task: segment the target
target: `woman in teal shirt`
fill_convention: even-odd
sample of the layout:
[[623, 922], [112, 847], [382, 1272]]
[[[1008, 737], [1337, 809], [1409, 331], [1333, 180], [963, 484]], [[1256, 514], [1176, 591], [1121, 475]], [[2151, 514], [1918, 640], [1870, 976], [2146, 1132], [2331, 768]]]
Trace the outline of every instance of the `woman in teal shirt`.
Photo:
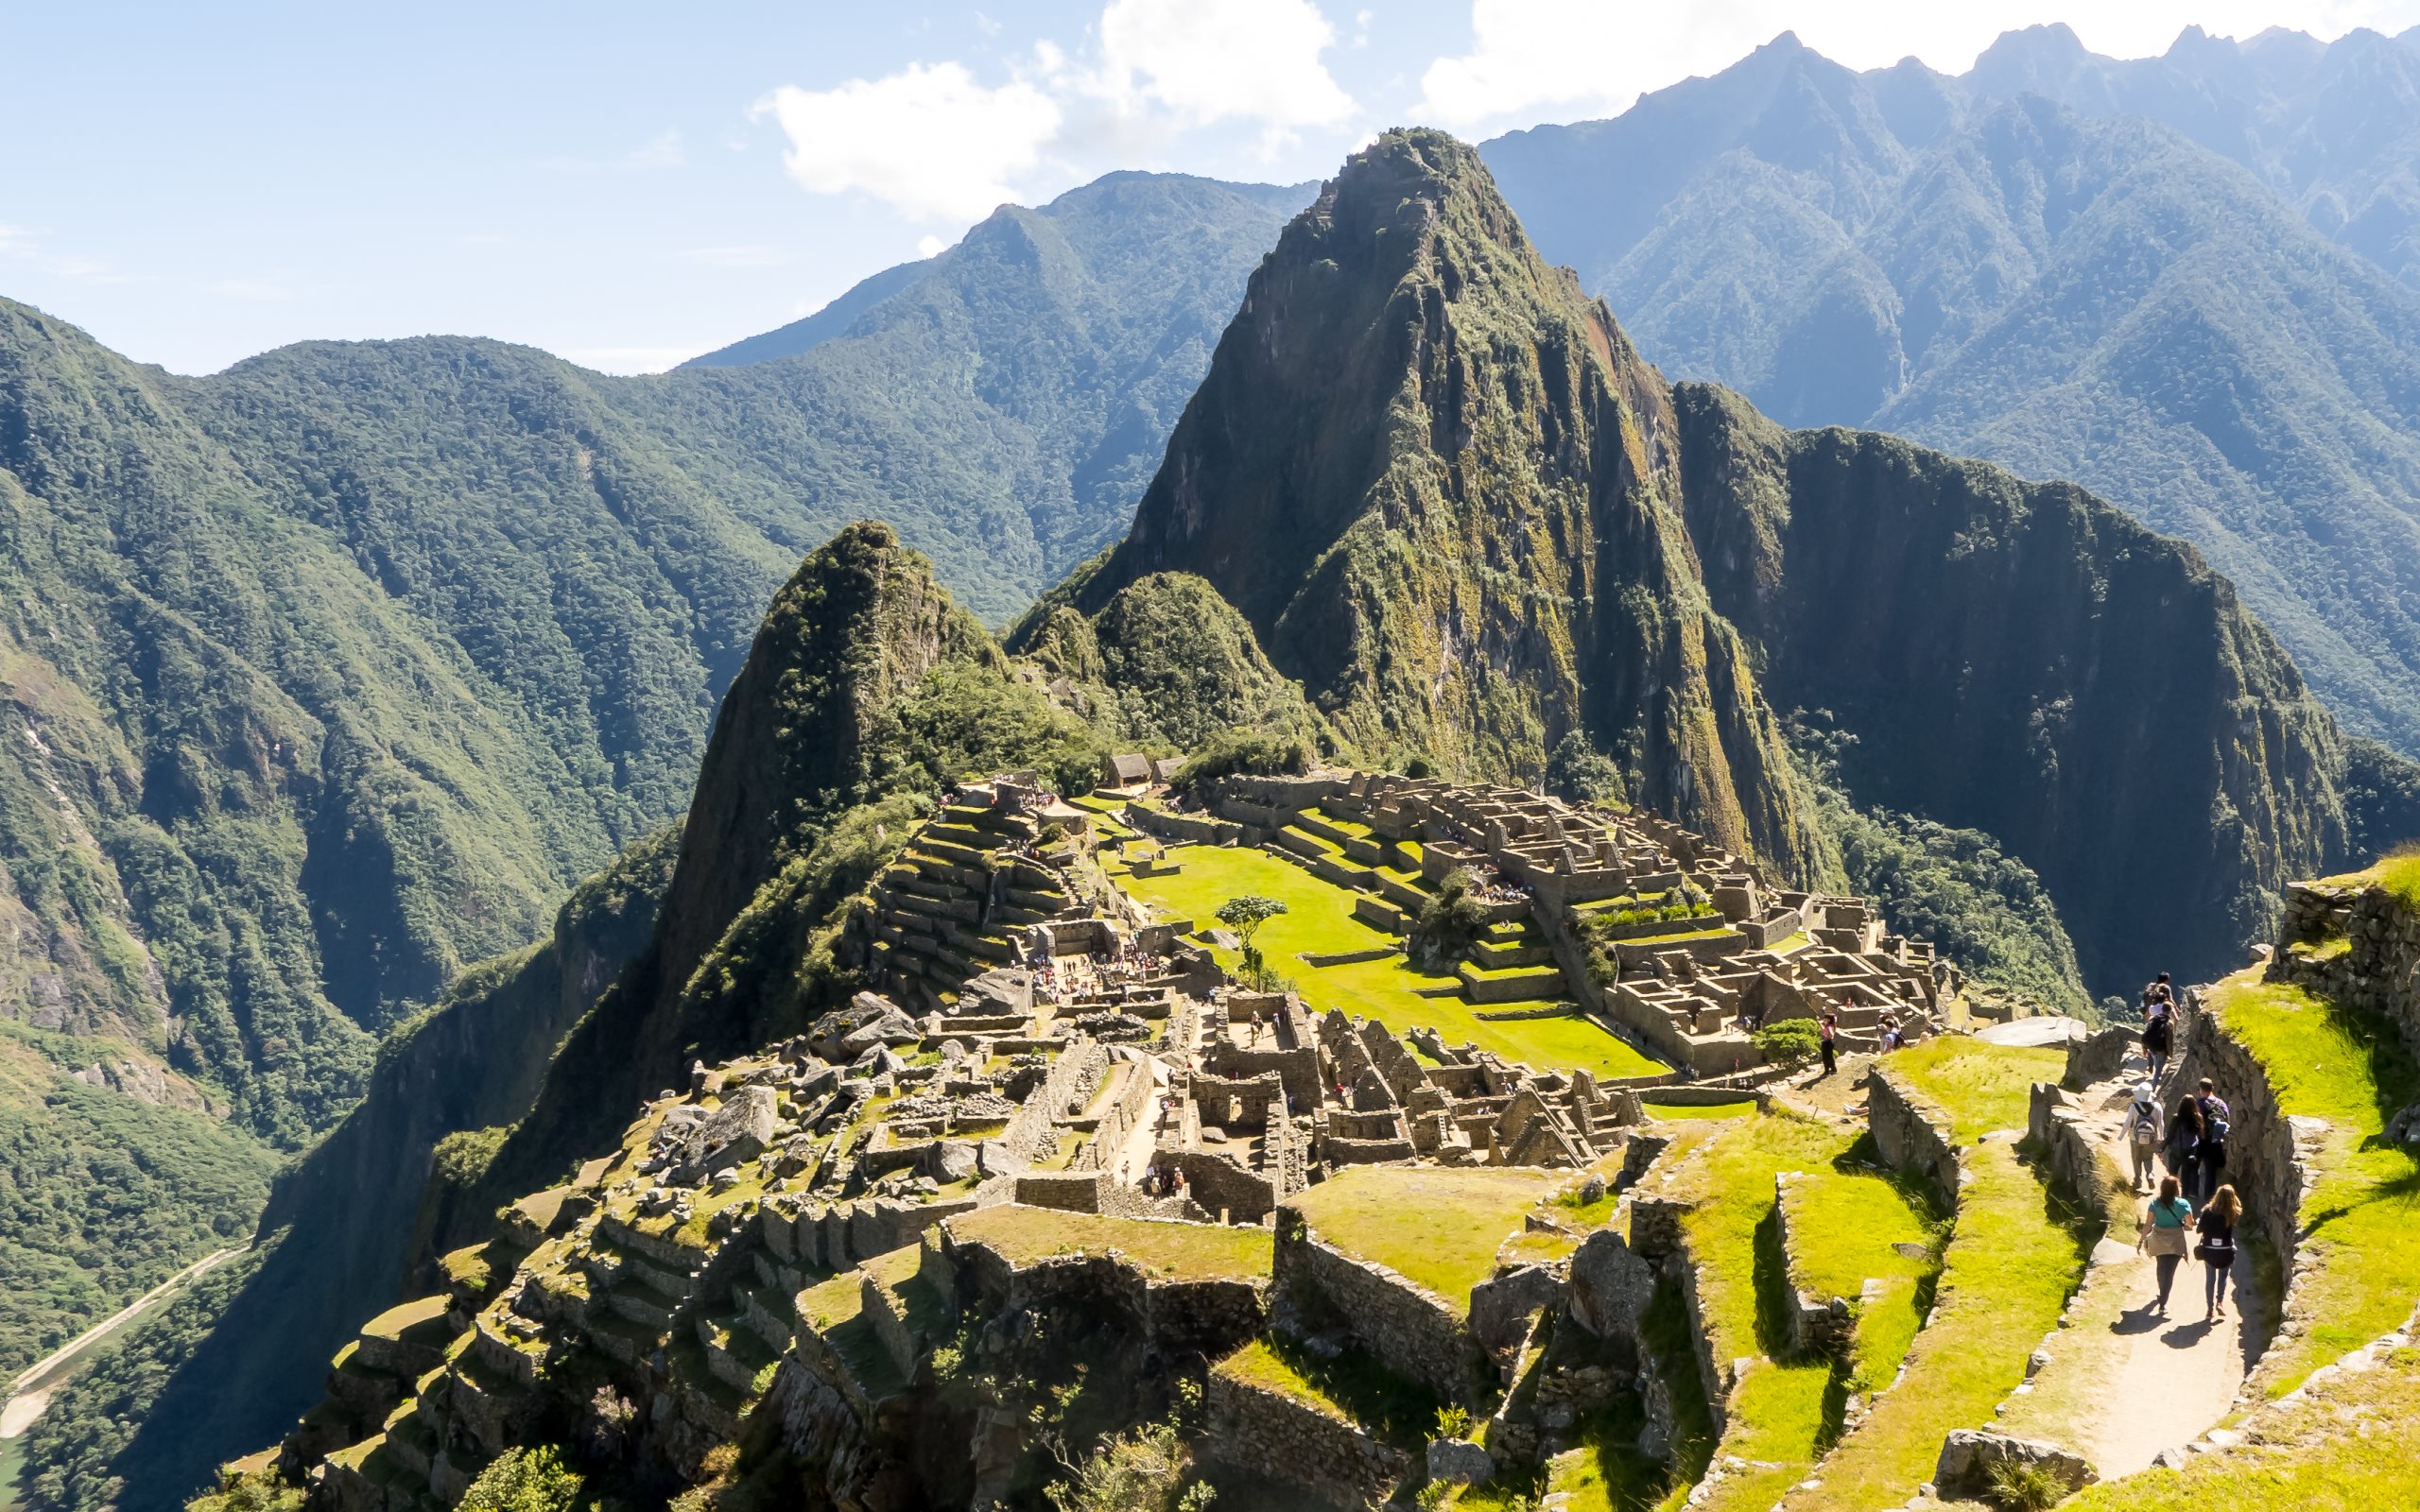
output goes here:
[[2175, 1273], [2189, 1248], [2187, 1232], [2194, 1225], [2193, 1208], [2181, 1196], [2181, 1182], [2172, 1175], [2161, 1179], [2158, 1195], [2149, 1204], [2139, 1221], [2138, 1250], [2154, 1257], [2158, 1284], [2155, 1310], [2165, 1315]]

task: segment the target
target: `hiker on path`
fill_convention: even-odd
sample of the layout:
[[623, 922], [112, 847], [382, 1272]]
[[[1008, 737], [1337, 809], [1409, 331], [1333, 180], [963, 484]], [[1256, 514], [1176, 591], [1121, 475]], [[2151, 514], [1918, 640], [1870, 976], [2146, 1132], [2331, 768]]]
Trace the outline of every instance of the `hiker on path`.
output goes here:
[[2205, 1324], [2225, 1316], [2225, 1293], [2236, 1252], [2234, 1233], [2242, 1210], [2233, 1185], [2221, 1184], [2196, 1216], [2195, 1222], [2200, 1237], [2194, 1252], [2205, 1263]]
[[2133, 1164], [2132, 1189], [2139, 1194], [2156, 1185], [2158, 1174], [2158, 1154], [2164, 1136], [2166, 1124], [2152, 1083], [2146, 1081], [2135, 1088], [2124, 1126]]
[[2231, 1129], [2231, 1111], [2227, 1104], [2216, 1094], [2211, 1079], [2201, 1078], [2195, 1102], [2201, 1116], [2201, 1143], [2197, 1154], [2201, 1169], [2200, 1194], [2204, 1199], [2213, 1195], [2221, 1183], [2226, 1161], [2227, 1143]]
[[1819, 1039], [1824, 1070], [1820, 1078], [1831, 1076], [1837, 1071], [1836, 1056], [1837, 1012], [1825, 1011], [1819, 1022]]
[[2181, 1195], [2179, 1180], [2173, 1176], [2161, 1178], [2159, 1194], [2145, 1209], [2138, 1221], [2138, 1250], [2154, 1258], [2158, 1287], [2154, 1307], [2161, 1314], [2166, 1313], [2176, 1270], [2188, 1250], [2187, 1233], [2196, 1220], [2192, 1208]]
[[2168, 1123], [2163, 1150], [2163, 1159], [2171, 1179], [2181, 1184], [2188, 1199], [2198, 1199], [2199, 1194], [2194, 1189], [2199, 1180], [2202, 1128], [2200, 1107], [2194, 1097], [2182, 1098]]
[[2172, 1004], [2162, 1001], [2150, 1005], [2141, 1038], [2152, 1082], [2155, 1085], [2164, 1075], [2173, 1045], [2174, 1016]]

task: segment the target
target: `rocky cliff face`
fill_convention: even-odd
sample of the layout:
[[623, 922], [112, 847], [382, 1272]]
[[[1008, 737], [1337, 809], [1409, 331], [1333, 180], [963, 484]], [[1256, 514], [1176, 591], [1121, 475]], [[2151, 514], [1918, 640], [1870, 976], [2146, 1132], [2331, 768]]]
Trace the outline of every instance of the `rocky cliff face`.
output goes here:
[[1708, 608], [1682, 524], [1668, 391], [1605, 311], [1538, 257], [1470, 148], [1433, 131], [1395, 131], [1353, 158], [1258, 269], [1125, 541], [1078, 595], [1087, 609], [1156, 571], [1198, 573], [1239, 609], [1280, 670], [1299, 679], [1346, 738], [1372, 753], [1420, 751], [1475, 776], [1537, 778], [1555, 745], [1575, 731], [1616, 756], [1642, 799], [1794, 875], [1810, 854], [1807, 813], [1735, 633]]
[[1754, 643], [1772, 697], [1789, 707], [1824, 708], [1858, 738], [1843, 773], [1860, 798], [1987, 832], [2038, 870], [2072, 930], [2087, 980], [2105, 992], [2163, 969], [2204, 973], [2222, 967], [2267, 932], [2283, 882], [2344, 851], [2344, 742], [2287, 656], [2190, 545], [2156, 535], [2072, 485], [2034, 485], [1888, 437], [1838, 430], [1784, 432], [1728, 391], [1684, 384], [1674, 392], [1688, 517], [1714, 605]]

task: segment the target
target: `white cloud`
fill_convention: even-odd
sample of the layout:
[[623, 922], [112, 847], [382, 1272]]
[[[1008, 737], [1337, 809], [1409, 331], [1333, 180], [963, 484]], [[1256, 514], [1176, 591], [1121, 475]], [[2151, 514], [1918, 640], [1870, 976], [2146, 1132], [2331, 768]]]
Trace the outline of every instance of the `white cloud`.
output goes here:
[[29, 253], [33, 247], [32, 235], [23, 228], [0, 223], [0, 254]]
[[1168, 109], [1189, 127], [1237, 117], [1259, 122], [1273, 129], [1340, 124], [1355, 111], [1355, 101], [1331, 77], [1319, 56], [1336, 42], [1334, 29], [1312, 0], [1111, 0], [1100, 16], [1101, 85], [1119, 101], [1145, 99]]
[[916, 244], [918, 252], [921, 257], [928, 259], [937, 255], [944, 249], [948, 244], [942, 238], [936, 235], [927, 234], [920, 238]]
[[801, 186], [817, 193], [864, 192], [915, 219], [969, 222], [1016, 196], [1010, 180], [1033, 167], [1063, 119], [1060, 104], [1022, 78], [993, 89], [979, 84], [963, 65], [953, 61], [928, 66], [918, 62], [877, 80], [855, 79], [831, 90], [813, 92], [784, 85], [758, 107], [773, 115], [789, 141], [785, 164]]
[[1473, 0], [1474, 48], [1465, 56], [1437, 58], [1422, 77], [1423, 98], [1417, 110], [1420, 119], [1460, 127], [1543, 105], [1585, 102], [1622, 106], [1637, 86], [1620, 91], [1616, 61], [1642, 51], [1640, 31], [1658, 29], [1651, 20], [1599, 0]]

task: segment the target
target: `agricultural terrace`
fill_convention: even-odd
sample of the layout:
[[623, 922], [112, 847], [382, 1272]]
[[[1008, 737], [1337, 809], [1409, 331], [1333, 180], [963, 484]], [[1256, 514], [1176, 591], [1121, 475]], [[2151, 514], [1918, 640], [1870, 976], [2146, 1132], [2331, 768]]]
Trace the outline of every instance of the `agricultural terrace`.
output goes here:
[[1516, 1167], [1457, 1167], [1353, 1166], [1287, 1199], [1316, 1235], [1340, 1250], [1387, 1266], [1465, 1310], [1472, 1287], [1494, 1273], [1499, 1247], [1524, 1228], [1525, 1214], [1572, 1181], [1572, 1173]]
[[[1719, 1477], [1696, 1506], [1706, 1509], [1771, 1507], [1839, 1436], [1848, 1395], [1884, 1386], [1919, 1331], [1923, 1283], [1939, 1266], [1933, 1224], [1918, 1200], [1859, 1160], [1871, 1147], [1845, 1130], [1792, 1112], [1729, 1122], [1681, 1166], [1664, 1194], [1694, 1204], [1683, 1221], [1697, 1272], [1700, 1307], [1716, 1361], [1742, 1361], [1718, 1457], [1746, 1462]], [[1789, 1263], [1811, 1291], [1859, 1298], [1869, 1278], [1882, 1282], [1876, 1299], [1859, 1313], [1852, 1359], [1793, 1358], [1788, 1332], [1789, 1284], [1775, 1199], [1775, 1175], [1787, 1171], [1807, 1173], [1804, 1199], [1821, 1217], [1793, 1230]], [[1668, 1501], [1675, 1507], [1688, 1497], [1685, 1480]]]
[[[1585, 1069], [1601, 1078], [1654, 1075], [1668, 1070], [1582, 1016], [1495, 1021], [1482, 1020], [1461, 993], [1455, 973], [1422, 971], [1402, 956], [1318, 968], [1299, 959], [1303, 954], [1346, 954], [1395, 946], [1396, 938], [1352, 916], [1356, 894], [1257, 848], [1186, 846], [1170, 849], [1167, 856], [1181, 868], [1174, 874], [1145, 877], [1113, 868], [1115, 884], [1168, 919], [1190, 920], [1200, 931], [1214, 928], [1217, 909], [1230, 898], [1252, 893], [1285, 902], [1288, 911], [1261, 927], [1256, 941], [1271, 968], [1292, 978], [1306, 1005], [1318, 1013], [1336, 1007], [1351, 1017], [1372, 1017], [1399, 1034], [1423, 1025], [1436, 1028], [1448, 1044], [1469, 1041], [1483, 1050], [1543, 1069]], [[1239, 970], [1240, 953], [1215, 948], [1221, 966]]]
[[2017, 1154], [2031, 1082], [2058, 1079], [2064, 1069], [2064, 1053], [1945, 1037], [1891, 1057], [1891, 1072], [1946, 1114], [1960, 1146], [1963, 1178], [1929, 1318], [1907, 1352], [1902, 1375], [1817, 1469], [1820, 1488], [1792, 1493], [1779, 1504], [1794, 1512], [1846, 1506], [1895, 1505], [1931, 1475], [1944, 1439], [1950, 1430], [1989, 1426], [1999, 1400], [2025, 1379], [2028, 1356], [2052, 1329], [2080, 1280], [2093, 1231], [2082, 1216], [2060, 1206]]
[[1019, 1268], [1062, 1254], [1118, 1252], [1148, 1273], [1185, 1280], [1266, 1280], [1271, 1271], [1272, 1236], [1266, 1228], [1172, 1223], [1002, 1205], [945, 1219], [950, 1236], [961, 1244], [982, 1244]]

